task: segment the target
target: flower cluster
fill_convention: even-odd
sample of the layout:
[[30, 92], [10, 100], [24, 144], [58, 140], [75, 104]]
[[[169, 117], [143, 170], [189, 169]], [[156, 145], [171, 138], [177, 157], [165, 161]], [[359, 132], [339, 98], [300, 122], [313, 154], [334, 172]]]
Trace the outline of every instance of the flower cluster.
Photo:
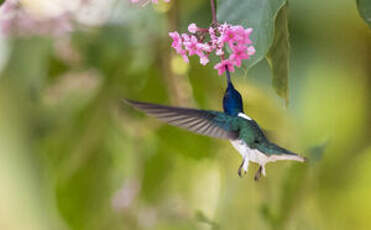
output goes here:
[[[226, 23], [215, 27], [211, 27], [207, 29], [203, 28], [199, 28], [196, 24], [193, 23], [188, 26], [188, 30], [191, 34], [184, 33], [180, 34], [177, 32], [170, 32], [169, 35], [173, 40], [172, 45], [176, 52], [182, 56], [185, 62], [189, 62], [188, 56], [196, 55], [200, 57], [200, 63], [205, 66], [209, 61], [209, 55], [214, 52], [218, 56], [221, 58], [221, 62], [217, 63], [214, 67], [218, 72], [219, 75], [223, 74], [227, 66], [228, 70], [234, 73], [234, 66], [241, 67], [242, 60], [249, 59], [250, 56], [255, 54], [255, 49], [250, 39], [250, 35], [252, 32], [252, 28], [248, 28], [246, 29], [239, 25], [234, 26]], [[227, 58], [225, 52], [225, 51], [230, 49], [231, 53]], [[204, 41], [207, 36], [209, 37], [208, 41]]]

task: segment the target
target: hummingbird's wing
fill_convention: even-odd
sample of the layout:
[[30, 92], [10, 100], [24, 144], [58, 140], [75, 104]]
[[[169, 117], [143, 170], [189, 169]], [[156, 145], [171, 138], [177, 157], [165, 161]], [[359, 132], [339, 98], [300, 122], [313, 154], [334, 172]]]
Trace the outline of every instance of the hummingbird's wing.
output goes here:
[[235, 118], [225, 114], [221, 112], [212, 111], [200, 110], [178, 107], [174, 107], [155, 104], [140, 102], [135, 101], [126, 99], [125, 101], [133, 106], [138, 109], [163, 121], [175, 126], [180, 127], [199, 134], [217, 138], [226, 139], [236, 139], [239, 135], [238, 129], [234, 131], [230, 121]]

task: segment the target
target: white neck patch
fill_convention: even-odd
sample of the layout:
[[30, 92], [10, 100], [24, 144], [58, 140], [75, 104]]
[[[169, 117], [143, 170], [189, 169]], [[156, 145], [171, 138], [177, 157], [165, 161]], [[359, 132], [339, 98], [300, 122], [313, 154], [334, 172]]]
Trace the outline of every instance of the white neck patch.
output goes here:
[[250, 117], [243, 113], [238, 113], [238, 116], [248, 120], [252, 120]]

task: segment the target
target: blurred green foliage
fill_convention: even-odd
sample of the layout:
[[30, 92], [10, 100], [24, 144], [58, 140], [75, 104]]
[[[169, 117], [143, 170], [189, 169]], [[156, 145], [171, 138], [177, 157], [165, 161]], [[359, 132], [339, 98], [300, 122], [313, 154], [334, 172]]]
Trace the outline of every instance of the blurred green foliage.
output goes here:
[[271, 46], [266, 58], [272, 70], [272, 85], [278, 95], [285, 99], [287, 105], [288, 101], [288, 90], [289, 58], [289, 41], [288, 18], [288, 2], [283, 6], [281, 8], [277, 14], [275, 21], [274, 35], [274, 39]]
[[364, 20], [369, 26], [371, 29], [371, 2], [366, 0], [357, 0], [357, 4], [359, 12], [361, 16]]
[[252, 165], [247, 175], [241, 179], [236, 175], [241, 158], [229, 143], [200, 136], [163, 124], [136, 111], [121, 102], [123, 97], [165, 104], [220, 110], [226, 80], [217, 76], [211, 65], [203, 67], [193, 58], [183, 74], [175, 74], [170, 64], [173, 57], [166, 34], [175, 9], [180, 19], [209, 14], [209, 9], [198, 1], [174, 1], [170, 12], [164, 13], [149, 5], [143, 9], [131, 8], [117, 9], [125, 17], [98, 27], [80, 28], [66, 39], [41, 36], [13, 38], [8, 40], [9, 54], [0, 75], [0, 223], [0, 229], [239, 229], [369, 229], [371, 208], [371, 141], [371, 90], [371, 36], [370, 31], [358, 14], [356, 5], [348, 1], [293, 1], [290, 5], [289, 25], [292, 57], [290, 64], [290, 104], [286, 110], [271, 87], [269, 65], [263, 61], [252, 68], [248, 75], [233, 74], [233, 79], [245, 102], [245, 111], [265, 128], [272, 131], [274, 141], [315, 160], [308, 164], [281, 162], [267, 166], [267, 175], [258, 184], [252, 180], [257, 166]]

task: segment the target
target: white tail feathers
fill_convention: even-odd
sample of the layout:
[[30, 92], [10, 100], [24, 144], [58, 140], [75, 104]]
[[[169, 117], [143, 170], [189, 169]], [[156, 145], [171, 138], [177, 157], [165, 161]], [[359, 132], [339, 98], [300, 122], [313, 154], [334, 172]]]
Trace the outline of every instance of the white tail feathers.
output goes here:
[[291, 160], [301, 162], [305, 162], [307, 159], [301, 156], [297, 155], [281, 154], [283, 155], [273, 155], [268, 157], [268, 161], [270, 162], [274, 162], [280, 160]]

